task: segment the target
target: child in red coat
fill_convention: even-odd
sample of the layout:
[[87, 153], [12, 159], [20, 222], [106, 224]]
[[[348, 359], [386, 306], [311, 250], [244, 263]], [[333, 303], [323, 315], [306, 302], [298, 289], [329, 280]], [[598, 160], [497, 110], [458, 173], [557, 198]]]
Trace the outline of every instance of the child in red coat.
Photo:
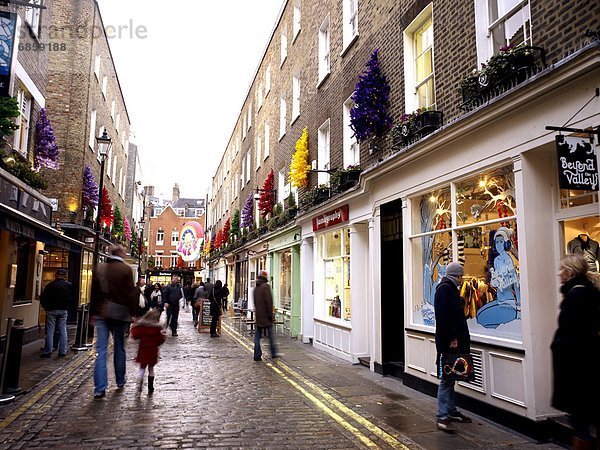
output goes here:
[[131, 332], [133, 339], [139, 340], [138, 352], [135, 360], [141, 365], [138, 374], [137, 388], [141, 392], [143, 384], [143, 380], [146, 367], [148, 367], [148, 392], [152, 393], [154, 389], [154, 367], [158, 361], [158, 347], [164, 343], [166, 334], [159, 322], [161, 311], [157, 309], [151, 309], [139, 320], [132, 325]]

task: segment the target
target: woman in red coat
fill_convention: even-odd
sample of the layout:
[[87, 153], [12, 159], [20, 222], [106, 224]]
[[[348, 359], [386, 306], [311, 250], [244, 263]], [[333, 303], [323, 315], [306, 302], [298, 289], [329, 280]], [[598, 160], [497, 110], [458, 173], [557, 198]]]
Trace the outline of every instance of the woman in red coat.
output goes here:
[[148, 392], [152, 393], [154, 389], [154, 367], [158, 361], [158, 347], [164, 343], [166, 333], [159, 322], [161, 311], [157, 309], [152, 309], [132, 326], [131, 331], [131, 335], [134, 339], [139, 340], [138, 352], [135, 360], [141, 365], [138, 374], [137, 388], [141, 392], [143, 384], [143, 379], [146, 367], [148, 367]]

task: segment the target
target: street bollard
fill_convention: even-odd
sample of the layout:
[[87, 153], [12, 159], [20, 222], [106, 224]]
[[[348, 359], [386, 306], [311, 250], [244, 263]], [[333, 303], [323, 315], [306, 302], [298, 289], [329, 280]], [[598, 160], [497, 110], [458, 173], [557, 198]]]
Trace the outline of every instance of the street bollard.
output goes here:
[[77, 328], [75, 340], [72, 350], [77, 351], [88, 351], [87, 342], [87, 333], [88, 313], [87, 304], [83, 304], [78, 308], [77, 315]]
[[6, 352], [7, 354], [7, 363], [4, 378], [4, 382], [3, 393], [12, 394], [18, 394], [22, 392], [22, 390], [19, 386], [19, 381], [21, 361], [23, 341], [25, 330], [22, 320], [17, 319], [11, 328], [10, 333], [10, 341], [8, 344]]
[[10, 402], [14, 400], [16, 396], [9, 394], [4, 394], [4, 383], [6, 370], [8, 359], [8, 350], [10, 343], [11, 332], [13, 325], [14, 319], [10, 317], [7, 320], [7, 329], [5, 347], [3, 354], [1, 367], [0, 380], [0, 404]]

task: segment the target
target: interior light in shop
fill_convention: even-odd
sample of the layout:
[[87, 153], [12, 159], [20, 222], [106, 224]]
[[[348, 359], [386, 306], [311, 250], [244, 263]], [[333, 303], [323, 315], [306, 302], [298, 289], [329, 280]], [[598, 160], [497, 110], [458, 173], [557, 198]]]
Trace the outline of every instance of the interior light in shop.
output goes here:
[[479, 185], [481, 188], [485, 188], [487, 184], [487, 180], [485, 179], [479, 181]]
[[432, 195], [429, 197], [429, 201], [432, 203], [436, 203], [437, 199], [434, 195]]

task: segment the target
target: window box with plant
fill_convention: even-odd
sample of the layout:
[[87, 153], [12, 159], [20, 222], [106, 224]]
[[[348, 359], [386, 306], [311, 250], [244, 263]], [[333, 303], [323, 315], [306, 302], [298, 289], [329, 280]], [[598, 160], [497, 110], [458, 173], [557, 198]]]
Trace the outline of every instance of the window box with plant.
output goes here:
[[359, 165], [350, 165], [345, 169], [338, 170], [331, 175], [331, 184], [338, 192], [342, 192], [347, 190], [357, 185], [359, 181], [362, 170]]
[[314, 196], [312, 202], [313, 206], [321, 203], [329, 199], [331, 194], [330, 193], [331, 191], [329, 186], [325, 184], [322, 184], [314, 188], [313, 193], [314, 191]]
[[409, 114], [403, 114], [400, 118], [399, 124], [392, 129], [392, 141], [393, 147], [397, 149], [400, 147], [406, 146], [420, 139], [438, 129], [443, 125], [443, 112], [425, 108], [421, 108]]

